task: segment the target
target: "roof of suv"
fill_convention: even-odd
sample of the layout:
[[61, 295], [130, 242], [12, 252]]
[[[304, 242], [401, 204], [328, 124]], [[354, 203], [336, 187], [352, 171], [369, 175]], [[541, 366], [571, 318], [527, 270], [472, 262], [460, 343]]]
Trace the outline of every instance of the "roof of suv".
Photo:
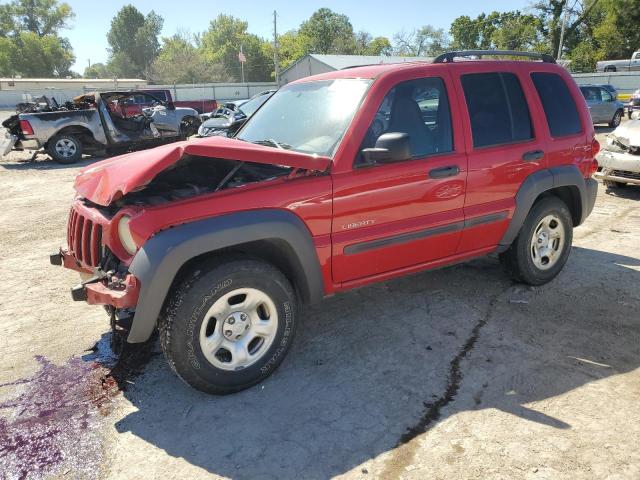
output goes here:
[[368, 79], [374, 79], [390, 71], [405, 70], [409, 70], [419, 68], [428, 68], [434, 66], [442, 66], [444, 65], [452, 67], [455, 65], [472, 63], [493, 64], [499, 65], [512, 64], [530, 64], [539, 65], [543, 62], [534, 62], [518, 60], [502, 60], [468, 59], [460, 62], [444, 63], [435, 63], [426, 61], [380, 64], [354, 67], [333, 71], [299, 79], [290, 83], [302, 83], [310, 81], [338, 79], [351, 79], [355, 78]]

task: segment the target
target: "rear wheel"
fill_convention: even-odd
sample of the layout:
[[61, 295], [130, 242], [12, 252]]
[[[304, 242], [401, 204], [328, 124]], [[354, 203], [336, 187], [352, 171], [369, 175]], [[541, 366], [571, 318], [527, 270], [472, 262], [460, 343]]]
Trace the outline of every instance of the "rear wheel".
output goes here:
[[612, 119], [609, 123], [610, 128], [615, 128], [619, 126], [621, 122], [623, 115], [623, 111], [621, 110], [617, 110]]
[[524, 223], [517, 237], [507, 251], [500, 254], [500, 260], [514, 280], [533, 285], [540, 285], [551, 281], [562, 269], [568, 258], [571, 249], [573, 228], [571, 215], [565, 203], [555, 196], [547, 196], [535, 203]]
[[193, 271], [175, 292], [160, 320], [159, 328], [162, 347], [171, 367], [186, 383], [201, 391], [217, 394], [226, 394], [245, 389], [261, 381], [270, 375], [282, 361], [292, 342], [296, 325], [296, 306], [293, 288], [283, 274], [270, 264], [254, 259], [239, 259], [222, 263], [213, 263]]
[[83, 146], [79, 138], [73, 135], [63, 134], [59, 134], [50, 139], [47, 146], [47, 150], [52, 159], [57, 162], [63, 164], [71, 164], [80, 160], [82, 156]]

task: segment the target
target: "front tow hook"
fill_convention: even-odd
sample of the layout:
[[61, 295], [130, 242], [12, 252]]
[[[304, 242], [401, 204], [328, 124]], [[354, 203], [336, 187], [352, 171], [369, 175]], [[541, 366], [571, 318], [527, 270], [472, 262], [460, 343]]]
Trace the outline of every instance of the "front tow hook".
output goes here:
[[61, 266], [63, 263], [62, 254], [60, 252], [56, 253], [50, 254], [50, 262], [52, 265]]
[[84, 284], [79, 284], [71, 288], [71, 295], [73, 300], [76, 301], [86, 301], [87, 299], [87, 292]]
[[71, 296], [74, 301], [87, 301], [87, 294], [86, 285], [88, 284], [97, 282], [109, 277], [112, 272], [105, 273], [101, 272], [88, 279], [77, 285], [71, 288]]

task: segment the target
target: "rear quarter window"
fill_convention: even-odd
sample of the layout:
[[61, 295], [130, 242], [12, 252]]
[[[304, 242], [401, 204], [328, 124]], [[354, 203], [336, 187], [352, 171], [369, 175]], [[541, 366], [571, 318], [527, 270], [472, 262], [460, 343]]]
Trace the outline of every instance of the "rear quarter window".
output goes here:
[[579, 113], [575, 102], [567, 85], [560, 75], [552, 73], [540, 72], [531, 73], [531, 77], [540, 99], [543, 107], [550, 132], [553, 137], [560, 137], [578, 134], [582, 131], [582, 126], [580, 120]]

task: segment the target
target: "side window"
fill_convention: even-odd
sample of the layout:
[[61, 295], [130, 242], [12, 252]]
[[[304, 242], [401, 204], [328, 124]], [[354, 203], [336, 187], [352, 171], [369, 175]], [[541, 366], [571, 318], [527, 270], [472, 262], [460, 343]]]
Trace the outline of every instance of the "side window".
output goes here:
[[453, 148], [453, 139], [449, 103], [445, 86], [441, 78], [433, 77], [413, 80], [401, 83], [392, 88], [385, 97], [368, 130], [362, 145], [360, 149], [375, 147], [377, 139], [384, 133], [399, 132], [408, 134], [413, 158], [418, 158], [433, 154], [451, 152]]
[[558, 74], [538, 72], [530, 74], [541, 101], [552, 137], [559, 137], [577, 134], [582, 131], [582, 127], [577, 107], [569, 89], [562, 78]]
[[601, 88], [600, 90], [601, 98], [603, 102], [611, 102], [613, 99], [610, 93], [605, 89]]
[[528, 106], [521, 86], [517, 76], [511, 73], [501, 72], [493, 73], [467, 74], [460, 77], [469, 113], [472, 131], [474, 147], [483, 147], [529, 140], [533, 138], [533, 133]]

